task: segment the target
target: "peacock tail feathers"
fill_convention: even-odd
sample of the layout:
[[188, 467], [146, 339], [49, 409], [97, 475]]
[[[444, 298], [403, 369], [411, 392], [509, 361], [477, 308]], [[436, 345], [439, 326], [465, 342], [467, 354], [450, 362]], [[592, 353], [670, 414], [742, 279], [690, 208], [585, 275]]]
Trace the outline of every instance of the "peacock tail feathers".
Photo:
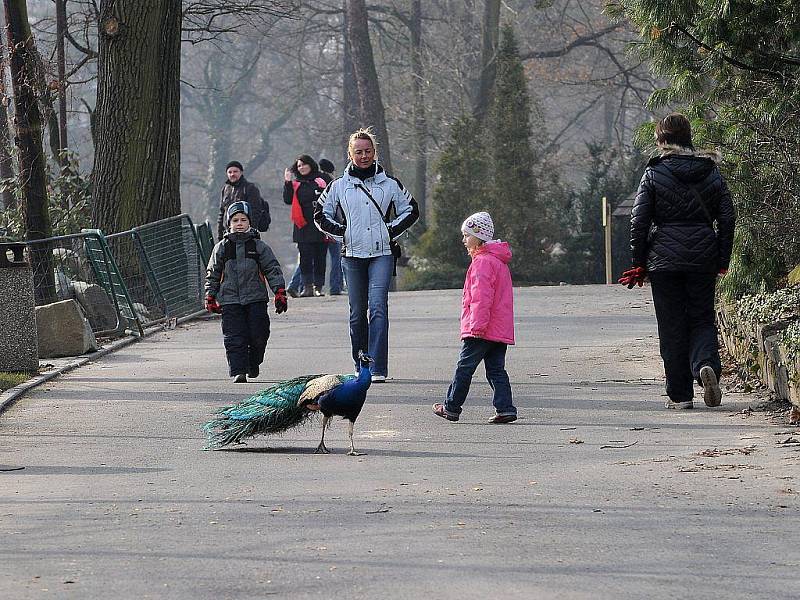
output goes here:
[[317, 413], [308, 411], [305, 405], [341, 383], [354, 379], [354, 375], [334, 375], [317, 374], [300, 376], [293, 379], [280, 382], [236, 404], [223, 407], [215, 412], [216, 417], [202, 426], [207, 435], [207, 442], [204, 449], [216, 449], [230, 444], [241, 443], [245, 438], [265, 434], [278, 434], [303, 423], [312, 418]]

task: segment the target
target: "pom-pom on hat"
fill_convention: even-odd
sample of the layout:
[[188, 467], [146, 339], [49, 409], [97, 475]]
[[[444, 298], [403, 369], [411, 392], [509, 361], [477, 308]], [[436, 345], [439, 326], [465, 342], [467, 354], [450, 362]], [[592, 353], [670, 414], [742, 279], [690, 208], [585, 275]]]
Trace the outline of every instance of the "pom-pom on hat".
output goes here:
[[466, 219], [461, 227], [462, 233], [468, 234], [486, 242], [493, 240], [494, 232], [494, 226], [490, 215], [486, 212], [477, 212]]
[[231, 220], [233, 216], [239, 213], [244, 213], [250, 220], [250, 207], [248, 203], [243, 201], [238, 201], [231, 204], [228, 208], [226, 214], [226, 222], [229, 226]]
[[237, 168], [241, 171], [243, 171], [244, 170], [242, 165], [239, 161], [233, 160], [226, 165], [225, 169], [226, 171], [230, 168], [233, 167]]

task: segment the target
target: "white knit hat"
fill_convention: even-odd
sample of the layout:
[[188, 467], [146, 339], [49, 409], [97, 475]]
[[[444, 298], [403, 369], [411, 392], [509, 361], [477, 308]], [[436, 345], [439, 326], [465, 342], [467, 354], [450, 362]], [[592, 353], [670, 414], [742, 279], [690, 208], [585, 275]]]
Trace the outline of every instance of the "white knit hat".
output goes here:
[[486, 212], [477, 212], [466, 219], [460, 228], [462, 232], [473, 236], [487, 242], [493, 240], [494, 232], [494, 226], [491, 216]]

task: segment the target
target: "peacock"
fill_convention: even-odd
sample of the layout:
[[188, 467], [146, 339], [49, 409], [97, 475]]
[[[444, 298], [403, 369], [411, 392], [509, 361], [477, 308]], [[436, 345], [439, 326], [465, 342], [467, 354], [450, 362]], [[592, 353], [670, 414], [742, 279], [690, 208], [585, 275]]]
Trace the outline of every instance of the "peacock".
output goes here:
[[358, 375], [343, 375], [327, 374], [305, 375], [278, 383], [234, 405], [224, 407], [215, 412], [216, 417], [202, 426], [208, 437], [205, 450], [219, 449], [230, 444], [241, 443], [243, 439], [261, 434], [279, 434], [306, 422], [319, 412], [323, 415], [321, 440], [314, 453], [330, 453], [324, 442], [325, 431], [333, 416], [341, 416], [349, 421], [348, 433], [350, 444], [348, 455], [355, 456], [361, 455], [354, 448], [353, 436], [354, 424], [362, 409], [371, 383], [370, 364], [373, 360], [367, 354], [359, 353], [360, 366]]

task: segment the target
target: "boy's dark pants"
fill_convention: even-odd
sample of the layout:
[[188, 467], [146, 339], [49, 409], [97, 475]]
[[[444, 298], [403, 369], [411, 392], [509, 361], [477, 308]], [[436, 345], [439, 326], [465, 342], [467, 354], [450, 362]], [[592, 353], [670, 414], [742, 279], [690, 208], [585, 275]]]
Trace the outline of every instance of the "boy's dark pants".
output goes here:
[[714, 296], [717, 273], [676, 272], [658, 271], [649, 274], [658, 326], [660, 349], [665, 371], [667, 395], [673, 402], [692, 401], [694, 381], [699, 381], [699, 370], [706, 365], [711, 366], [719, 380], [721, 373], [721, 368], [714, 308]]
[[462, 348], [453, 380], [448, 390], [445, 410], [449, 413], [456, 415], [460, 414], [470, 388], [472, 378], [480, 362], [484, 362], [486, 377], [493, 390], [493, 403], [496, 413], [500, 415], [516, 415], [517, 411], [513, 404], [511, 388], [508, 375], [505, 369], [505, 358], [507, 347], [505, 343], [489, 341], [477, 338], [467, 338], [462, 341]]
[[222, 325], [227, 360], [229, 367], [229, 372], [231, 376], [256, 372], [263, 361], [265, 349], [270, 335], [270, 322], [267, 311], [267, 302], [263, 301], [246, 305], [236, 304], [223, 304]]

